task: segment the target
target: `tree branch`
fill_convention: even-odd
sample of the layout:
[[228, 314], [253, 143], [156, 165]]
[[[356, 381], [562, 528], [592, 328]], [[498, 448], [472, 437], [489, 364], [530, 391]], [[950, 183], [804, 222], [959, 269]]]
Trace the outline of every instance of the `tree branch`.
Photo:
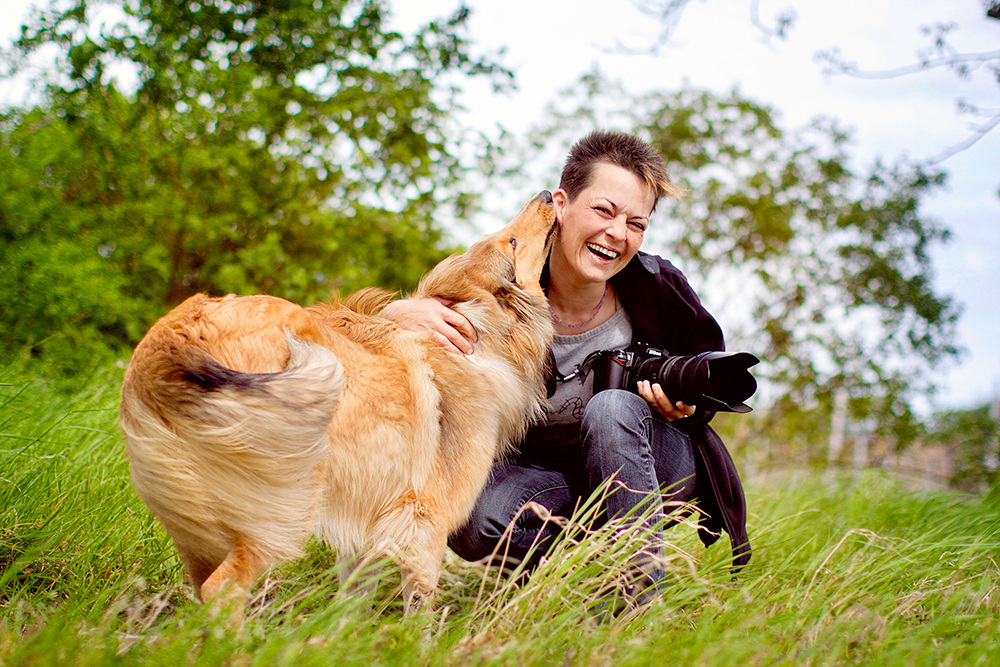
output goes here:
[[827, 64], [822, 72], [826, 75], [835, 75], [842, 74], [862, 79], [891, 79], [941, 67], [953, 68], [963, 77], [985, 64], [995, 61], [1000, 61], [1000, 50], [977, 53], [952, 53], [932, 58], [924, 58], [921, 62], [886, 70], [861, 70], [857, 64], [844, 59], [838, 48], [817, 53], [816, 60]]
[[[1000, 50], [971, 53], [963, 53], [949, 43], [947, 35], [958, 27], [953, 23], [940, 23], [922, 28], [924, 34], [931, 38], [931, 44], [917, 53], [918, 62], [886, 70], [863, 70], [856, 62], [848, 61], [837, 48], [817, 53], [815, 59], [822, 64], [824, 76], [844, 75], [867, 80], [884, 80], [907, 76], [933, 69], [946, 68], [964, 80], [985, 65], [1000, 84]], [[630, 54], [657, 55], [670, 38], [691, 0], [632, 0], [632, 4], [641, 12], [659, 23], [662, 29], [649, 48], [637, 49], [617, 43], [616, 52]], [[985, 122], [972, 126], [970, 137], [927, 159], [923, 164], [934, 165], [972, 146], [1000, 124], [1000, 112], [985, 113], [959, 101], [960, 111], [980, 114], [986, 118]], [[772, 38], [787, 39], [797, 17], [793, 9], [784, 9], [776, 15], [773, 27], [761, 21], [759, 9], [760, 0], [749, 0], [750, 23], [768, 41]], [[983, 7], [987, 17], [1000, 20], [1000, 0], [984, 0]]]
[[751, 0], [750, 5], [750, 16], [751, 24], [755, 27], [765, 36], [766, 40], [775, 37], [783, 40], [787, 39], [789, 32], [794, 25], [797, 15], [793, 9], [787, 8], [778, 14], [775, 20], [774, 27], [770, 27], [766, 25], [760, 20], [759, 11], [760, 0]]
[[[684, 11], [692, 0], [631, 0], [634, 7], [643, 14], [657, 21], [661, 27], [660, 32], [649, 47], [636, 49], [617, 42], [615, 52], [631, 55], [658, 55], [660, 51], [669, 41]], [[750, 23], [760, 31], [767, 41], [774, 37], [785, 40], [797, 17], [795, 11], [790, 8], [783, 10], [776, 16], [773, 27], [761, 21], [759, 11], [760, 0], [750, 0]]]
[[[989, 114], [984, 114], [990, 119], [980, 125], [973, 125], [971, 134], [963, 141], [949, 147], [937, 154], [923, 161], [923, 164], [930, 165], [937, 165], [952, 156], [969, 148], [980, 140], [1000, 125], [1000, 110], [992, 110]], [[960, 107], [964, 106], [969, 107], [960, 101]], [[977, 110], [974, 112], [982, 114], [982, 110]]]
[[[933, 44], [918, 53], [919, 62], [886, 70], [861, 70], [856, 63], [847, 61], [837, 48], [817, 53], [816, 60], [825, 63], [823, 75], [847, 75], [858, 79], [881, 80], [897, 78], [939, 68], [945, 68], [954, 72], [961, 78], [966, 79], [975, 71], [984, 66], [992, 71], [996, 79], [1000, 84], [1000, 50], [974, 53], [963, 53], [953, 47], [947, 40], [947, 34], [956, 28], [955, 24], [939, 24], [922, 28], [922, 33], [933, 36]], [[954, 155], [971, 147], [1000, 124], [1000, 111], [985, 111], [959, 100], [959, 112], [976, 114], [986, 118], [985, 122], [972, 125], [970, 134], [966, 139], [947, 148], [921, 162], [927, 165], [936, 165]], [[1000, 2], [995, 2], [988, 12], [1000, 9]]]

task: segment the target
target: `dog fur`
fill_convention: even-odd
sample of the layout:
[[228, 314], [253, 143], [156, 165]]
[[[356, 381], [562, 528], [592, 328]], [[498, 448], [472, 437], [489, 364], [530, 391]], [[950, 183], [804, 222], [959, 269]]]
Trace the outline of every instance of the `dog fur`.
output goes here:
[[315, 535], [331, 544], [345, 563], [386, 556], [399, 562], [408, 613], [433, 598], [448, 536], [465, 522], [497, 456], [538, 416], [544, 399], [543, 370], [553, 331], [539, 279], [551, 244], [555, 218], [549, 193], [543, 192], [527, 203], [509, 225], [437, 265], [421, 281], [414, 295], [443, 297], [472, 322], [479, 334], [474, 353], [466, 357], [446, 351], [429, 335], [403, 330], [377, 314], [392, 295], [373, 289], [362, 290], [342, 302], [305, 308], [272, 296], [191, 297], [158, 321], [138, 345], [124, 377], [120, 415], [135, 490], [172, 538], [199, 597], [216, 605], [232, 604], [234, 618], [240, 619], [253, 582], [274, 563], [300, 556], [308, 536]]

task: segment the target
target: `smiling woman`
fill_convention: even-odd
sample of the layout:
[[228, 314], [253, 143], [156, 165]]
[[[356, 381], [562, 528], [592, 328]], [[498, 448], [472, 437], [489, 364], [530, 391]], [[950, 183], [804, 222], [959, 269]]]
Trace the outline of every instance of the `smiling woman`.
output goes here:
[[[722, 331], [676, 268], [664, 259], [639, 252], [656, 200], [675, 192], [659, 152], [630, 134], [596, 130], [573, 146], [554, 198], [558, 227], [544, 278], [556, 331], [549, 371], [549, 400], [544, 421], [530, 430], [512, 460], [498, 464], [467, 525], [450, 540], [451, 547], [468, 561], [489, 558], [503, 566], [532, 568], [553, 543], [558, 530], [541, 515], [569, 516], [578, 504], [602, 488], [612, 489], [603, 496], [604, 519], [649, 531], [642, 549], [634, 555], [624, 587], [629, 605], [652, 601], [663, 585], [662, 529], [665, 516], [663, 491], [669, 489], [669, 503], [688, 503], [697, 498], [708, 528], [716, 535], [724, 528], [731, 536], [737, 568], [749, 560], [744, 497], [737, 472], [722, 442], [707, 424], [711, 412], [668, 398], [660, 385], [641, 382], [628, 390], [608, 389], [595, 394], [592, 373], [564, 374], [596, 350], [621, 350], [642, 341], [678, 356], [723, 349]], [[394, 303], [383, 313], [404, 325], [430, 329], [449, 341], [467, 329], [443, 303], [408, 300]], [[716, 537], [704, 531], [702, 538], [709, 545]], [[543, 506], [541, 514], [530, 508]]]

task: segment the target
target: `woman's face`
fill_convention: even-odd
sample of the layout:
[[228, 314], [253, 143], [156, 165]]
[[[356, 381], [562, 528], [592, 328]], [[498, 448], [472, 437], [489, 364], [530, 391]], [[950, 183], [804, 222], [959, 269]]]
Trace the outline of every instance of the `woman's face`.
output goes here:
[[552, 250], [551, 272], [563, 274], [575, 282], [605, 282], [624, 268], [639, 250], [655, 201], [655, 195], [638, 176], [616, 165], [602, 162], [595, 164], [590, 185], [571, 202], [564, 190], [560, 189], [552, 194], [560, 230]]

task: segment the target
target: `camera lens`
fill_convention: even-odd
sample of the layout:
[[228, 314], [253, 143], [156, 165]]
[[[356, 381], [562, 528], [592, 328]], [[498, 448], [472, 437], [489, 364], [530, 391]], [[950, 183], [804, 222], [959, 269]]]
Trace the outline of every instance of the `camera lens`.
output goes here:
[[672, 401], [680, 401], [714, 411], [750, 412], [751, 408], [742, 403], [756, 391], [757, 382], [747, 369], [760, 361], [754, 355], [747, 353], [706, 352], [698, 355], [648, 358], [637, 364], [635, 375], [637, 381], [647, 380], [661, 385], [666, 396]]

